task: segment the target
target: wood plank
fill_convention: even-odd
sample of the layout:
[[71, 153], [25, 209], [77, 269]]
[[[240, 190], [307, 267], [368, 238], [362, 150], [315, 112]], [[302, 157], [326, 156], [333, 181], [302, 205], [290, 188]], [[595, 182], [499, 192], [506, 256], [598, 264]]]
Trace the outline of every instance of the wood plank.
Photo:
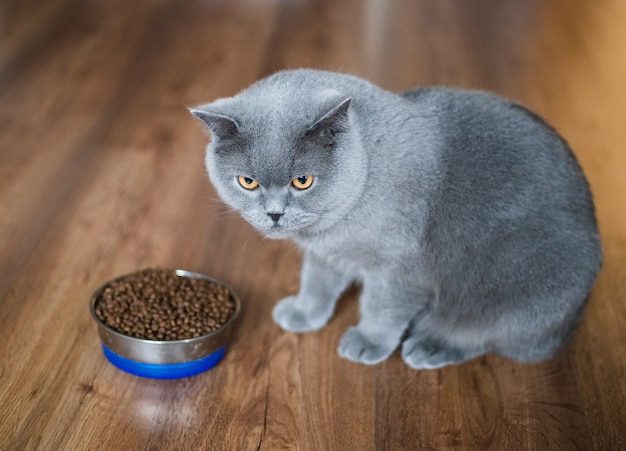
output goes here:
[[22, 63], [30, 53], [38, 51], [38, 47], [49, 37], [55, 34], [68, 18], [73, 15], [78, 8], [76, 0], [4, 0], [0, 5], [0, 86], [3, 86], [2, 80], [18, 70]]
[[[94, 146], [108, 130], [121, 103], [127, 101], [129, 92], [117, 89], [119, 84], [128, 89], [142, 80], [130, 77], [129, 66], [141, 51], [146, 29], [153, 25], [154, 15], [164, 7], [155, 1], [154, 10], [128, 8], [126, 16], [112, 14], [116, 5], [111, 3], [109, 13], [98, 8], [84, 13], [89, 17], [109, 16], [109, 20], [86, 25], [80, 20], [70, 22], [58, 38], [50, 40], [42, 50], [42, 56], [32, 59], [22, 75], [18, 74], [13, 78], [12, 89], [0, 92], [1, 122], [6, 133], [0, 134], [3, 162], [0, 171], [3, 189], [0, 193], [0, 206], [14, 215], [1, 218], [4, 233], [0, 237], [0, 294], [7, 290], [12, 278], [38, 238], [81, 176], [81, 172], [93, 154]], [[140, 11], [147, 15], [142, 26], [131, 26]], [[36, 90], [39, 95], [23, 96], [31, 90]]]

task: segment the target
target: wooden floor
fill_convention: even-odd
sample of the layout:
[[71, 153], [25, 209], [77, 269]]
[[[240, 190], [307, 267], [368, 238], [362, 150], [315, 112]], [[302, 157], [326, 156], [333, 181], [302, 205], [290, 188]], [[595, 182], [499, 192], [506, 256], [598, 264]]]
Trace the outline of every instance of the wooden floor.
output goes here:
[[[626, 3], [622, 0], [448, 0], [434, 1], [320, 0], [146, 0], [142, 1], [4, 0], [0, 10], [0, 450], [136, 450], [145, 449], [198, 450], [402, 450], [443, 449], [626, 450]], [[441, 370], [417, 371], [407, 368], [397, 354], [382, 364], [369, 368], [340, 359], [335, 352], [340, 335], [358, 319], [356, 290], [346, 294], [333, 321], [322, 331], [301, 335], [283, 332], [271, 320], [271, 307], [279, 299], [298, 290], [300, 256], [289, 243], [264, 240], [240, 218], [222, 207], [203, 170], [203, 149], [208, 139], [184, 107], [232, 94], [276, 70], [303, 66], [348, 71], [395, 91], [419, 85], [440, 84], [491, 90], [526, 104], [547, 118], [568, 139], [588, 176], [594, 192], [606, 259], [583, 323], [573, 342], [551, 361], [530, 366], [491, 356]], [[182, 268], [208, 274], [234, 287], [245, 305], [230, 351], [218, 368], [192, 378], [169, 381], [143, 379], [123, 373], [105, 361], [88, 307], [89, 296], [103, 281], [151, 265]]]

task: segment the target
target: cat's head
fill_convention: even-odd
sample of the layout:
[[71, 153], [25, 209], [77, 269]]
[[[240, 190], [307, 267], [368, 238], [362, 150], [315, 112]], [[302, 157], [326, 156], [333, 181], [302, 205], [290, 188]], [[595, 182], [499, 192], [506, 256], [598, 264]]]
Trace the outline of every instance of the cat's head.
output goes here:
[[240, 212], [247, 221], [266, 236], [272, 238], [304, 237], [313, 235], [331, 227], [343, 220], [359, 199], [365, 187], [367, 171], [367, 159], [361, 146], [351, 99], [332, 89], [308, 89], [301, 87], [260, 84], [232, 98], [225, 98], [189, 111], [209, 127], [212, 139], [206, 153], [206, 166], [211, 180], [223, 201]]

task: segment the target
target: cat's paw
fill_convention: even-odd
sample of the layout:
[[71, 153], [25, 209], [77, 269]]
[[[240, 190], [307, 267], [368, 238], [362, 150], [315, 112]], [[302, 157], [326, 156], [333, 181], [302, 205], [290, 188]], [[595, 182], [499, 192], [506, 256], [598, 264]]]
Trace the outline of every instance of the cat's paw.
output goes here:
[[343, 335], [340, 341], [338, 352], [340, 356], [354, 362], [372, 365], [379, 363], [387, 359], [393, 352], [397, 345], [396, 343], [375, 342], [364, 336], [358, 327], [352, 327]]
[[276, 303], [272, 313], [273, 320], [284, 330], [292, 332], [307, 332], [317, 330], [325, 326], [329, 319], [330, 315], [315, 315], [305, 311], [297, 306], [296, 296], [290, 296]]
[[402, 344], [402, 357], [406, 364], [415, 369], [434, 369], [441, 368], [445, 366], [459, 363], [482, 354], [482, 351], [470, 352], [439, 345], [428, 339], [410, 337]]

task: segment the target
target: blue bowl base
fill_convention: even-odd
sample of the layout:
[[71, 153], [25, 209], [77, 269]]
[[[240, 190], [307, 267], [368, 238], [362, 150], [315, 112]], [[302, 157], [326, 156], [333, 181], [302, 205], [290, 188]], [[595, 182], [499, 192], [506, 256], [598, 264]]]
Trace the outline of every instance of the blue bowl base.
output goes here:
[[212, 354], [197, 360], [188, 362], [171, 364], [153, 364], [140, 362], [132, 360], [115, 353], [103, 344], [102, 346], [105, 357], [116, 367], [126, 372], [137, 376], [156, 379], [174, 379], [192, 376], [208, 370], [215, 366], [224, 357], [226, 350], [226, 345], [220, 348]]

